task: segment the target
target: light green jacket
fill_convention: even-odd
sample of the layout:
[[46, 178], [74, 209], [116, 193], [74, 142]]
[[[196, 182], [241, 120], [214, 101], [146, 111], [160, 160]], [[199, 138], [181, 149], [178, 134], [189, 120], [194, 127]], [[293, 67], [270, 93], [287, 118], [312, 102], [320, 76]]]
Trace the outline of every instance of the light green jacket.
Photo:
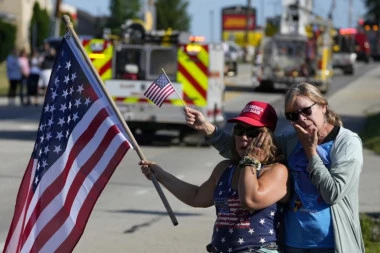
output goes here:
[[[362, 143], [360, 137], [355, 133], [345, 128], [341, 127], [339, 132], [331, 149], [330, 157], [331, 161], [331, 168], [327, 169], [318, 155], [316, 155], [309, 161], [308, 168], [311, 172], [310, 176], [312, 183], [316, 186], [325, 202], [331, 205], [331, 211], [334, 229], [335, 253], [361, 253], [365, 251], [360, 224], [359, 213], [359, 178], [363, 165], [363, 156]], [[222, 130], [218, 129], [208, 140], [220, 153], [223, 157], [229, 157], [230, 135]], [[295, 131], [294, 131], [275, 137], [279, 145], [287, 160], [293, 151], [298, 141]]]

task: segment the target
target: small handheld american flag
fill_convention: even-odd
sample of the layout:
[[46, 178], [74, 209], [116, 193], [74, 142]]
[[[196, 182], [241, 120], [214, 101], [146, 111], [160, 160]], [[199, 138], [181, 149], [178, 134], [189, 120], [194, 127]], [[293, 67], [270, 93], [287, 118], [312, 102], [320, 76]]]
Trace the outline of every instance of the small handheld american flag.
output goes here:
[[160, 108], [166, 99], [166, 98], [172, 94], [175, 90], [172, 84], [165, 74], [160, 74], [160, 75], [148, 88], [144, 93], [144, 95]]

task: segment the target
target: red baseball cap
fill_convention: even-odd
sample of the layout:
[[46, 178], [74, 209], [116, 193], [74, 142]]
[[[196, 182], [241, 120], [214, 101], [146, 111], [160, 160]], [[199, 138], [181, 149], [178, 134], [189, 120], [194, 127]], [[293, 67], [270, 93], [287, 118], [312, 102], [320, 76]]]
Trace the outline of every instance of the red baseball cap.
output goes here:
[[228, 120], [228, 121], [233, 123], [237, 122], [241, 122], [257, 127], [266, 127], [273, 131], [275, 130], [277, 122], [277, 115], [275, 109], [269, 104], [264, 102], [256, 101], [251, 101], [244, 107], [239, 116]]

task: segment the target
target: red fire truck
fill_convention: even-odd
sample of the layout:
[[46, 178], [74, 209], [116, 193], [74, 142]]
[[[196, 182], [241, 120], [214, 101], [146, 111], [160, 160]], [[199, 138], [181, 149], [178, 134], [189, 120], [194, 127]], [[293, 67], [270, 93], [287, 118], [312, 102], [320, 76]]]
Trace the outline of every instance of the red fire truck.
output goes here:
[[371, 57], [371, 49], [369, 41], [367, 35], [361, 27], [357, 27], [359, 28], [343, 28], [339, 30], [339, 35], [342, 36], [349, 38], [354, 38], [355, 46], [354, 50], [357, 56], [356, 60], [359, 61], [363, 61], [367, 63], [368, 63]]
[[370, 20], [366, 20], [361, 22], [362, 24], [361, 29], [362, 27], [363, 31], [366, 35], [367, 36], [370, 49], [370, 54], [373, 60], [380, 60], [380, 33], [379, 26], [380, 20], [371, 19]]

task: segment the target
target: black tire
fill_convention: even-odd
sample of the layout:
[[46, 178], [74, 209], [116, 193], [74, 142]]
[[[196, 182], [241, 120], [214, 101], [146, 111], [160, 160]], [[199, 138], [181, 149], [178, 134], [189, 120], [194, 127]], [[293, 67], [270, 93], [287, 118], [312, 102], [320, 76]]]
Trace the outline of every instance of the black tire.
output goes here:
[[343, 71], [344, 75], [353, 75], [354, 73], [354, 68], [352, 67], [347, 69], [346, 69]]
[[258, 91], [267, 91], [267, 92], [275, 90], [274, 89], [274, 83], [272, 81], [266, 80], [265, 81], [261, 81], [259, 86], [257, 88]]
[[327, 81], [327, 82], [321, 84], [321, 86], [319, 86], [319, 90], [320, 90], [322, 94], [326, 94], [328, 92], [330, 85], [331, 81]]

